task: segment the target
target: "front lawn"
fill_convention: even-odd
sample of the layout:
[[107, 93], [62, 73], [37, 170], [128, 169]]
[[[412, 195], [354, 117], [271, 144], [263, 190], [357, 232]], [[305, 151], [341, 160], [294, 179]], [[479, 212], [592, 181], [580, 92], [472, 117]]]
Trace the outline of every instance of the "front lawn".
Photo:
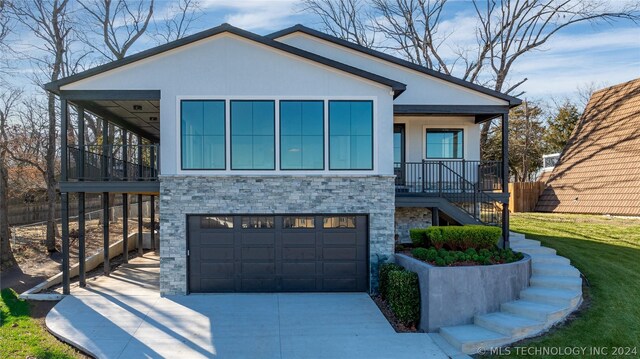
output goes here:
[[21, 358], [54, 359], [63, 358], [84, 358], [75, 351], [75, 350], [59, 341], [46, 331], [38, 322], [38, 321], [30, 316], [30, 308], [29, 303], [18, 299], [16, 293], [11, 289], [4, 289], [1, 291], [0, 310], [0, 358]]
[[558, 254], [565, 257], [586, 276], [589, 286], [586, 293], [589, 303], [587, 309], [580, 313], [576, 319], [544, 336], [517, 345], [536, 347], [608, 347], [609, 358], [616, 347], [636, 347], [636, 352], [631, 357], [640, 356], [640, 219], [629, 219], [600, 216], [527, 213], [511, 215], [511, 230], [527, 234], [527, 238], [540, 240], [543, 245], [556, 249]]

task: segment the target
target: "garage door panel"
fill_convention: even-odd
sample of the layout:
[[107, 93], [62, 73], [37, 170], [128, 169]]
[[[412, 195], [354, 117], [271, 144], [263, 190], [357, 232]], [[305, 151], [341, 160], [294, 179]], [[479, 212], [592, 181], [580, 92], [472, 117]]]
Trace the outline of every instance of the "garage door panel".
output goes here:
[[244, 276], [249, 276], [255, 278], [268, 278], [275, 275], [275, 263], [271, 262], [267, 263], [262, 263], [242, 262], [241, 265], [242, 270], [241, 274]]
[[[369, 287], [367, 221], [364, 215], [339, 215], [345, 217], [356, 217], [355, 228], [324, 228], [326, 224], [337, 226], [341, 224], [339, 220], [324, 221], [322, 215], [305, 214], [301, 215], [270, 215], [272, 228], [242, 228], [242, 216], [216, 215], [233, 223], [233, 228], [201, 228], [209, 222], [201, 220], [201, 216], [189, 216], [189, 289], [193, 292], [255, 292], [366, 291]], [[291, 218], [314, 217], [314, 222], [304, 221], [306, 228], [292, 228]], [[285, 227], [284, 216], [290, 217]]]
[[234, 266], [234, 262], [206, 262], [202, 261], [199, 267], [200, 271], [200, 275], [203, 277], [216, 278], [222, 278], [233, 277], [235, 273]]
[[285, 262], [282, 263], [282, 277], [292, 276], [296, 277], [303, 276], [316, 276], [316, 265], [315, 261], [313, 262], [291, 262], [293, 263]]
[[357, 264], [353, 262], [338, 262], [334, 263], [330, 262], [325, 262], [323, 265], [323, 275], [333, 277], [344, 277], [351, 276], [355, 277], [357, 274]]
[[289, 247], [287, 248], [282, 248], [282, 260], [314, 260], [316, 257], [316, 247], [309, 248]]
[[241, 247], [241, 260], [274, 260], [275, 256], [275, 247]]
[[232, 246], [234, 243], [234, 237], [233, 233], [226, 233], [222, 231], [218, 230], [212, 230], [210, 231], [204, 231], [200, 233], [199, 240], [200, 245], [228, 245]]
[[334, 245], [355, 246], [357, 243], [357, 238], [356, 233], [351, 233], [335, 232], [333, 233], [329, 232], [325, 232], [323, 235], [323, 245]]
[[241, 279], [241, 287], [242, 291], [249, 292], [273, 292], [278, 290], [275, 278], [270, 279]]
[[315, 246], [316, 242], [316, 233], [291, 233], [286, 231], [282, 233], [281, 242], [283, 246]]
[[197, 253], [200, 259], [205, 261], [208, 260], [234, 260], [234, 251], [235, 251], [233, 247], [202, 247]]
[[357, 249], [354, 247], [334, 247], [332, 248], [323, 248], [323, 260], [357, 260]]
[[250, 233], [242, 234], [242, 243], [241, 241], [242, 246], [263, 245], [267, 246], [271, 246], [275, 245], [275, 234], [271, 231], [265, 233]]

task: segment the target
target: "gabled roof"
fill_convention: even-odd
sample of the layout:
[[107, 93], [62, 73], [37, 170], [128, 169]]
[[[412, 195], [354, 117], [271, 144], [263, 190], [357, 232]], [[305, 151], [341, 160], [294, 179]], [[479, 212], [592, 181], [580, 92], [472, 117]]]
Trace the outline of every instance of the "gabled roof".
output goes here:
[[312, 29], [300, 24], [293, 26], [273, 33], [265, 36], [272, 39], [276, 39], [293, 33], [300, 32], [365, 54], [374, 57], [390, 62], [433, 77], [494, 97], [504, 100], [509, 102], [510, 106], [516, 106], [523, 102], [519, 99], [485, 87], [442, 73], [378, 51], [347, 41], [325, 33]]
[[635, 216], [640, 216], [640, 78], [595, 92], [591, 97], [583, 114], [572, 134], [549, 178], [547, 185], [536, 206], [537, 211], [548, 212], [605, 214]]
[[394, 92], [394, 98], [398, 96], [406, 89], [406, 85], [400, 82], [329, 59], [274, 40], [224, 23], [224, 24], [186, 37], [181, 39], [128, 56], [122, 59], [111, 62], [44, 85], [45, 89], [55, 93], [59, 93], [61, 87], [65, 85], [97, 75], [135, 62], [211, 37], [226, 32], [285, 52], [359, 77], [391, 87]]

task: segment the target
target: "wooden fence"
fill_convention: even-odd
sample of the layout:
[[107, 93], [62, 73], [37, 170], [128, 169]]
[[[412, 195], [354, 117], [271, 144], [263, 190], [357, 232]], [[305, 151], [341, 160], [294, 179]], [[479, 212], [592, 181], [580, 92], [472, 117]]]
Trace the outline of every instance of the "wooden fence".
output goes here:
[[509, 191], [510, 195], [509, 204], [509, 210], [511, 213], [518, 212], [533, 212], [537, 203], [539, 197], [542, 193], [545, 187], [544, 182], [517, 182], [513, 183], [509, 183]]

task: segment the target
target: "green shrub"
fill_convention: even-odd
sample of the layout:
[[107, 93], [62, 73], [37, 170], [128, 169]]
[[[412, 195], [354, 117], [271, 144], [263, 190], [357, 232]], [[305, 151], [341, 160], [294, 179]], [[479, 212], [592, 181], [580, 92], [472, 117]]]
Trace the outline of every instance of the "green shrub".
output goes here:
[[379, 270], [379, 292], [382, 298], [386, 299], [389, 286], [389, 272], [394, 271], [403, 270], [403, 267], [394, 263], [385, 263], [380, 265]]
[[428, 228], [426, 229], [418, 228], [420, 229], [410, 229], [410, 237], [414, 246], [419, 247], [424, 247], [428, 246], [428, 244], [426, 234]]
[[428, 261], [430, 251], [428, 249], [424, 248], [417, 248], [412, 251], [413, 258], [414, 257], [420, 260], [427, 261]]
[[394, 270], [389, 272], [389, 277], [388, 300], [391, 309], [399, 321], [408, 326], [417, 324], [419, 320], [420, 310], [420, 298], [418, 274], [404, 270]]
[[502, 230], [497, 227], [478, 225], [469, 225], [465, 226], [433, 226], [423, 229], [410, 229], [410, 236], [415, 247], [427, 247], [431, 246], [437, 249], [445, 248], [451, 250], [456, 250], [465, 251], [469, 249], [484, 249], [491, 248], [497, 244], [502, 234]]

